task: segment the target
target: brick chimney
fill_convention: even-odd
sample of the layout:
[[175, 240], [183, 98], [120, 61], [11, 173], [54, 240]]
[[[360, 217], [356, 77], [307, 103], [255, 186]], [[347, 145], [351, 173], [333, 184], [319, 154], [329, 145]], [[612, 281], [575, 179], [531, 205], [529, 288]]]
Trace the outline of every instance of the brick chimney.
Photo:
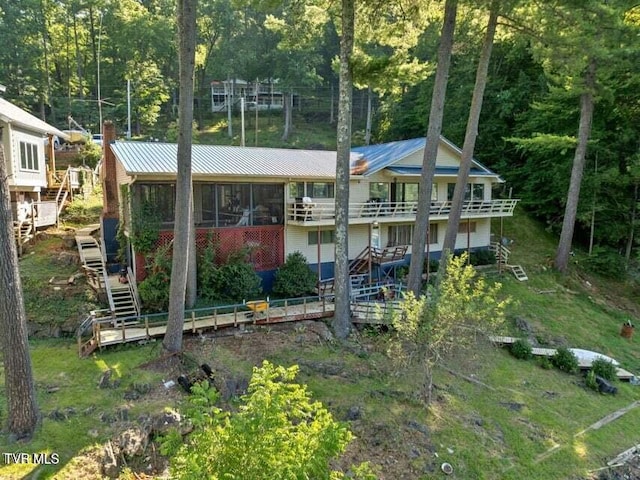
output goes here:
[[103, 190], [103, 218], [115, 219], [119, 219], [119, 212], [118, 189], [116, 167], [116, 160], [111, 148], [111, 144], [116, 141], [115, 127], [112, 121], [105, 121], [103, 127], [103, 149], [104, 157], [101, 172], [101, 178]]

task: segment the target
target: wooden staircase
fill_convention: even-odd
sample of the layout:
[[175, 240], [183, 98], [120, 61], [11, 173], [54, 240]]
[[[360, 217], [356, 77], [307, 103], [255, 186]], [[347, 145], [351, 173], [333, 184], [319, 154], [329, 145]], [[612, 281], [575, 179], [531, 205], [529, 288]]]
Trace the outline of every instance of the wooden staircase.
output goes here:
[[128, 267], [125, 275], [112, 275], [108, 274], [100, 246], [94, 237], [88, 236], [76, 236], [76, 241], [83, 269], [90, 285], [97, 291], [106, 295], [112, 317], [122, 318], [140, 315], [140, 304], [135, 281]]
[[495, 254], [498, 265], [503, 268], [510, 270], [517, 280], [524, 281], [528, 280], [526, 273], [521, 265], [512, 265], [508, 263], [509, 257], [511, 253], [509, 249], [505, 246], [500, 243], [495, 242], [490, 245], [489, 249]]
[[14, 235], [18, 251], [18, 255], [21, 256], [23, 246], [27, 243], [33, 238], [34, 234], [34, 228], [33, 221], [29, 220], [19, 222], [14, 222]]

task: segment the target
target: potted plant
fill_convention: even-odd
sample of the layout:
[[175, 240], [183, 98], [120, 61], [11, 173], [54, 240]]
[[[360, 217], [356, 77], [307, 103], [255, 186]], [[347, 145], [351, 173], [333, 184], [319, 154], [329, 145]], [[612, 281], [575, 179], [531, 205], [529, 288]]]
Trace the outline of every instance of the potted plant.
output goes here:
[[629, 339], [632, 338], [634, 330], [634, 326], [631, 322], [631, 320], [626, 320], [623, 324], [621, 330], [620, 335], [625, 338]]

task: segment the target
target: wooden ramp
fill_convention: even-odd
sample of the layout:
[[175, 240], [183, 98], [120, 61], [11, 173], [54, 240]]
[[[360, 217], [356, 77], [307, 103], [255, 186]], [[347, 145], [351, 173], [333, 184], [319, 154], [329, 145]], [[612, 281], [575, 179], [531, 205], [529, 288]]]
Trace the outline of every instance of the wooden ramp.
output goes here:
[[[324, 318], [333, 315], [335, 305], [328, 298], [309, 297], [301, 299], [281, 300], [270, 302], [264, 301], [266, 308], [255, 312], [244, 304], [217, 307], [186, 312], [183, 331], [192, 333], [232, 326], [236, 327], [247, 324], [266, 325], [276, 323]], [[80, 356], [84, 356], [96, 348], [123, 343], [142, 341], [164, 336], [167, 322], [167, 314], [152, 315], [117, 318], [113, 316], [101, 318], [94, 318], [87, 322], [79, 332], [78, 344]], [[90, 332], [88, 340], [79, 338], [86, 331]]]

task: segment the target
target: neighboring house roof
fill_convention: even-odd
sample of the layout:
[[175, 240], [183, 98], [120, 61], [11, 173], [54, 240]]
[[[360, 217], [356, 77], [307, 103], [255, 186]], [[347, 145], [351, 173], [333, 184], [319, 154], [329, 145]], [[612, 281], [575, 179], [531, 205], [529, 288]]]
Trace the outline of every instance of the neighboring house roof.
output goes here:
[[13, 104], [5, 99], [0, 97], [0, 120], [9, 123], [17, 125], [23, 128], [43, 134], [51, 134], [59, 136], [66, 139], [68, 137], [63, 132], [43, 121], [31, 114]]
[[[422, 171], [422, 166], [390, 166], [385, 169], [397, 175], [420, 175]], [[442, 167], [436, 166], [435, 175], [438, 176], [457, 176], [459, 171], [459, 167]], [[476, 176], [490, 176], [495, 177], [498, 175], [493, 172], [484, 170], [477, 168], [471, 168], [470, 174]]]
[[[335, 178], [336, 162], [336, 151], [282, 149], [210, 145], [192, 145], [192, 175], [241, 176], [255, 176], [294, 178], [317, 178], [330, 179]], [[128, 175], [155, 174], [177, 174], [177, 145], [165, 143], [131, 142], [116, 142], [111, 144], [112, 151], [123, 166]], [[352, 153], [352, 159], [357, 158]]]
[[[397, 162], [425, 148], [426, 142], [426, 138], [422, 137], [413, 139], [390, 142], [376, 145], [356, 147], [352, 149], [352, 152], [362, 155], [362, 161], [366, 161], [366, 169], [363, 174], [367, 176], [384, 169], [390, 169]], [[499, 178], [498, 175], [474, 159], [471, 173], [475, 175], [481, 175], [494, 176]], [[455, 145], [444, 137], [440, 137], [440, 141], [456, 152], [461, 155], [462, 151]], [[408, 171], [395, 170], [396, 173], [413, 174], [420, 173], [422, 165], [414, 165], [418, 170]], [[448, 173], [443, 170], [449, 167], [437, 167], [440, 171], [435, 173], [445, 175]], [[449, 174], [457, 175], [458, 168], [453, 168]], [[403, 170], [409, 168], [413, 169], [414, 166], [402, 166]], [[395, 167], [394, 168], [399, 169], [402, 167]]]

